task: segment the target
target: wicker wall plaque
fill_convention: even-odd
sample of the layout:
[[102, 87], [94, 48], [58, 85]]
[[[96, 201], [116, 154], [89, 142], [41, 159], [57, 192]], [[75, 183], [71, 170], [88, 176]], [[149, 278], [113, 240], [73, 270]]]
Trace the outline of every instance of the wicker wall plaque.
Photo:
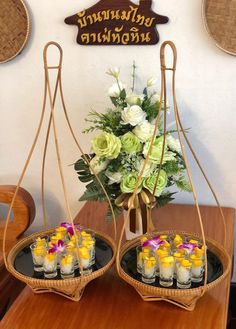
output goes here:
[[0, 0], [0, 63], [7, 62], [15, 57], [21, 52], [25, 45], [28, 39], [29, 35], [30, 25], [28, 12], [23, 0]]
[[207, 30], [209, 34], [214, 40], [217, 46], [224, 51], [230, 54], [236, 55], [236, 0], [203, 0], [203, 17], [205, 24]]
[[163, 24], [168, 22], [168, 17], [160, 15], [151, 10], [152, 0], [139, 0], [139, 6], [128, 0], [101, 0], [90, 8], [77, 13], [65, 19], [65, 24], [78, 25], [77, 43], [84, 45], [150, 45], [158, 43], [159, 39], [159, 35], [156, 26], [158, 24]]

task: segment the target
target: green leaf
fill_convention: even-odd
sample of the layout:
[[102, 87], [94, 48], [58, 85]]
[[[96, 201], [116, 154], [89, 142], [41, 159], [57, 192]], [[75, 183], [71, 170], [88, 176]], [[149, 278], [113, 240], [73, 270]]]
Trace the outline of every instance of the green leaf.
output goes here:
[[192, 189], [190, 184], [185, 179], [181, 178], [180, 180], [176, 180], [175, 182], [178, 188], [186, 192], [192, 192]]
[[164, 206], [170, 202], [174, 200], [173, 195], [177, 193], [175, 192], [171, 193], [167, 193], [163, 194], [156, 198], [157, 202], [156, 203], [156, 207], [159, 208], [163, 207]]
[[126, 96], [126, 92], [125, 89], [122, 89], [121, 93], [120, 91], [120, 98], [123, 100], [125, 100]]

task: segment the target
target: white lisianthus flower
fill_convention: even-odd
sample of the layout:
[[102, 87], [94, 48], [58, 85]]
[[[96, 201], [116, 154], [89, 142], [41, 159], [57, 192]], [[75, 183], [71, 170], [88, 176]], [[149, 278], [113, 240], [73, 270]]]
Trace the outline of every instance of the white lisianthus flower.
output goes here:
[[120, 70], [118, 67], [113, 67], [115, 68], [110, 68], [107, 73], [107, 74], [112, 76], [116, 78], [117, 80], [119, 78]]
[[166, 141], [167, 139], [167, 144], [170, 150], [174, 151], [181, 154], [181, 148], [179, 140], [174, 138], [173, 136], [169, 135], [167, 135]]
[[[153, 173], [156, 168], [156, 164], [155, 164], [152, 162], [148, 161], [145, 166], [142, 176], [143, 177], [148, 177]], [[139, 174], [140, 174], [144, 164], [145, 159], [141, 159], [139, 162], [139, 168], [137, 168], [139, 172]]]
[[140, 105], [142, 102], [144, 98], [144, 95], [143, 94], [139, 95], [137, 94], [131, 93], [127, 95], [126, 100], [127, 104], [131, 105], [129, 106], [136, 105]]
[[148, 79], [147, 82], [147, 87], [150, 87], [156, 84], [157, 80], [158, 79], [152, 77]]
[[108, 185], [111, 185], [115, 183], [120, 183], [122, 178], [122, 174], [119, 172], [112, 172], [108, 170], [105, 173], [105, 174], [109, 179]]
[[[90, 165], [95, 173], [97, 174], [106, 169], [110, 161], [108, 160], [103, 160], [105, 159], [98, 157], [100, 156], [96, 156], [90, 161]], [[91, 173], [93, 173], [92, 170]]]
[[122, 84], [123, 83], [119, 81], [119, 85], [117, 82], [112, 85], [108, 90], [108, 95], [111, 97], [118, 97], [120, 96], [120, 92], [126, 87]]
[[139, 105], [133, 105], [125, 108], [121, 114], [121, 117], [123, 121], [123, 124], [129, 124], [133, 126], [135, 126], [143, 122], [146, 118], [146, 114]]
[[154, 103], [160, 102], [161, 98], [161, 97], [158, 93], [154, 93], [151, 97], [151, 104], [156, 104]]
[[147, 119], [140, 124], [136, 126], [133, 130], [133, 133], [143, 142], [145, 142], [149, 140], [152, 136], [154, 132], [155, 126], [147, 121]]

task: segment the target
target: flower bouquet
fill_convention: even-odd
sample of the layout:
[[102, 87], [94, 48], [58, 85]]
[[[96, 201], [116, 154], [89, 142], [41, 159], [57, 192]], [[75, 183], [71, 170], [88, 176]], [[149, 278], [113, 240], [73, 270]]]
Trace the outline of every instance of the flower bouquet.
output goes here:
[[[114, 84], [109, 88], [108, 93], [113, 106], [102, 113], [95, 111], [90, 112], [86, 120], [91, 126], [83, 132], [88, 133], [98, 130], [100, 132], [91, 139], [91, 153], [86, 155], [94, 172], [98, 175], [110, 198], [115, 214], [119, 214], [122, 206], [126, 208], [130, 196], [135, 190], [141, 172], [142, 178], [136, 192], [144, 198], [152, 195], [152, 203], [159, 207], [163, 206], [173, 200], [173, 196], [176, 192], [173, 187], [185, 191], [191, 191], [191, 187], [185, 178], [185, 166], [179, 141], [172, 136], [175, 130], [165, 132], [166, 136], [163, 159], [161, 164], [162, 151], [164, 139], [163, 123], [161, 119], [156, 134], [150, 153], [149, 150], [155, 127], [154, 123], [158, 115], [164, 113], [164, 107], [157, 92], [153, 91], [153, 86], [155, 82], [154, 78], [149, 78], [141, 94], [135, 91], [135, 65], [134, 63], [132, 77], [132, 88], [128, 89], [120, 79], [120, 71], [117, 67], [106, 72], [115, 79]], [[86, 189], [79, 201], [92, 200], [106, 201], [106, 197], [97, 180], [83, 157], [76, 162], [74, 167], [77, 172], [80, 181], [86, 183]], [[142, 170], [148, 151], [149, 157], [144, 169]], [[107, 218], [112, 219], [110, 208], [107, 214]]]

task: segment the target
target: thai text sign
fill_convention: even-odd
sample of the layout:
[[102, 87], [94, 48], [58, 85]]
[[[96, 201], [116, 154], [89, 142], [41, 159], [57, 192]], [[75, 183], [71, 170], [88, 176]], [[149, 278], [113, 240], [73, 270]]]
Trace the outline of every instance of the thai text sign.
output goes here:
[[77, 13], [65, 19], [65, 24], [78, 25], [78, 30], [77, 43], [84, 45], [150, 45], [158, 43], [159, 39], [159, 35], [156, 26], [158, 24], [163, 24], [168, 22], [168, 18], [157, 14], [151, 9], [152, 1], [150, 0], [140, 0], [139, 6], [128, 0], [101, 0], [90, 8]]

